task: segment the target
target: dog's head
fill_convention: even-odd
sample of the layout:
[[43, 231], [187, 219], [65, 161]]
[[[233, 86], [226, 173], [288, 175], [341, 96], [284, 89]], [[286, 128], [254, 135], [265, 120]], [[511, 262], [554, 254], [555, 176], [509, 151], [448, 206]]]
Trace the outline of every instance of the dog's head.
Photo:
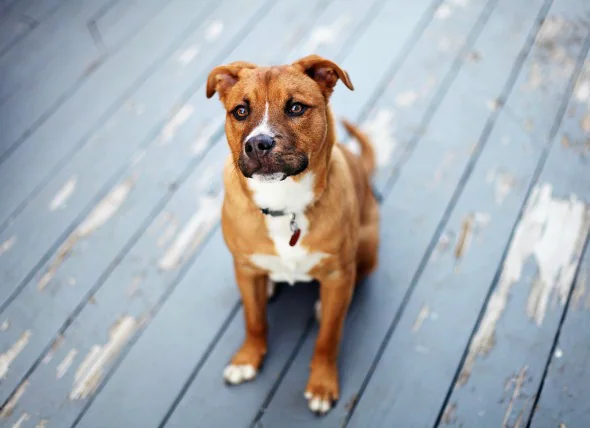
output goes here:
[[234, 161], [245, 177], [265, 181], [277, 181], [300, 174], [308, 168], [311, 159], [322, 151], [328, 128], [328, 100], [339, 78], [352, 91], [353, 86], [346, 72], [333, 62], [312, 54], [289, 65], [270, 67], [261, 67], [245, 62], [236, 62], [216, 67], [210, 72], [207, 82], [207, 98], [211, 97], [217, 92], [227, 112], [225, 130]]

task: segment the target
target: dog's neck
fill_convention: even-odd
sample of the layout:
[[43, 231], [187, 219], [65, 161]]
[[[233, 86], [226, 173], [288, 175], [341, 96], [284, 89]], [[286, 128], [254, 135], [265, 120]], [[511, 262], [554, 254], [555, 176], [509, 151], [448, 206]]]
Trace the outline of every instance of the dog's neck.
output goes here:
[[310, 157], [308, 169], [296, 177], [288, 177], [281, 181], [272, 181], [266, 182], [242, 177], [243, 188], [255, 206], [265, 214], [276, 215], [284, 215], [302, 213], [309, 207], [319, 200], [327, 187], [332, 150], [335, 143], [335, 129], [332, 114], [328, 107], [327, 112], [327, 131], [320, 149], [316, 155]]

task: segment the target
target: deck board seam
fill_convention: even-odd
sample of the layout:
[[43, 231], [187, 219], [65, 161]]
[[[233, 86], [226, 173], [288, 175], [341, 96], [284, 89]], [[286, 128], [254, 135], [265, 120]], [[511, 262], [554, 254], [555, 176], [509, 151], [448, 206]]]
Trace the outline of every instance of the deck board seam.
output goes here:
[[[559, 322], [552, 345], [548, 354], [547, 359], [542, 372], [541, 379], [538, 389], [534, 397], [529, 418], [526, 425], [526, 428], [531, 428], [535, 414], [535, 410], [539, 402], [548, 373], [551, 364], [555, 355], [563, 326], [569, 312], [573, 294], [576, 290], [576, 286], [572, 286], [569, 291]], [[582, 253], [580, 255], [580, 262], [577, 267], [575, 274], [572, 280], [573, 285], [577, 283], [583, 265], [582, 261], [587, 253], [590, 253], [590, 233], [588, 233], [584, 244]]]
[[[444, 414], [445, 409], [449, 403], [452, 393], [460, 375], [463, 366], [469, 352], [470, 345], [481, 324], [487, 306], [499, 280], [509, 249], [518, 225], [523, 215], [528, 200], [543, 170], [561, 123], [566, 112], [568, 103], [572, 95], [576, 81], [581, 72], [586, 57], [590, 47], [590, 35], [588, 35], [585, 41], [574, 70], [570, 77], [568, 86], [562, 97], [562, 101], [551, 128], [541, 157], [532, 175], [530, 184], [527, 190], [519, 213], [515, 220], [499, 263], [495, 274], [485, 298], [480, 312], [473, 328], [461, 359], [458, 364], [454, 375], [444, 400], [439, 410], [439, 414], [436, 420], [435, 427], [440, 425]], [[541, 20], [539, 27], [543, 24]]]

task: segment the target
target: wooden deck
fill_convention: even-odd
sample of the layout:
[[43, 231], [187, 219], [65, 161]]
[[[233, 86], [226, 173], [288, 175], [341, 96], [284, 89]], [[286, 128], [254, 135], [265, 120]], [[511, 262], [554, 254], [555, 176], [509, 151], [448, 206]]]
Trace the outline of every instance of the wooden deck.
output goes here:
[[[590, 426], [590, 4], [587, 0], [318, 0], [301, 2], [261, 0], [0, 0], [0, 426], [21, 428], [240, 427], [483, 427], [586, 428]], [[220, 236], [221, 166], [227, 151], [220, 103], [205, 98], [204, 81], [212, 66], [238, 59], [264, 64], [288, 62], [312, 52], [334, 59], [349, 72], [356, 91], [336, 90], [332, 103], [336, 115], [358, 122], [373, 138], [380, 155], [375, 185], [382, 198], [382, 241], [379, 270], [357, 290], [347, 321], [341, 354], [341, 400], [330, 414], [320, 419], [308, 412], [303, 394], [317, 326], [313, 318], [314, 286], [286, 287], [270, 307], [270, 349], [263, 371], [254, 382], [230, 389], [222, 382], [222, 371], [243, 336], [242, 312], [228, 253]]]

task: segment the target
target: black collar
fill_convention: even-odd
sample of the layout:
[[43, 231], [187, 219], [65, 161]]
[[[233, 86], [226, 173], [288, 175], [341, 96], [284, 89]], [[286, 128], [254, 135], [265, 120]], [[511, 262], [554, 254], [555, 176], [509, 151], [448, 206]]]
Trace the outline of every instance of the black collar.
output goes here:
[[287, 213], [285, 211], [281, 210], [273, 210], [266, 208], [262, 208], [261, 211], [264, 215], [269, 215], [273, 217], [278, 217], [287, 215]]

